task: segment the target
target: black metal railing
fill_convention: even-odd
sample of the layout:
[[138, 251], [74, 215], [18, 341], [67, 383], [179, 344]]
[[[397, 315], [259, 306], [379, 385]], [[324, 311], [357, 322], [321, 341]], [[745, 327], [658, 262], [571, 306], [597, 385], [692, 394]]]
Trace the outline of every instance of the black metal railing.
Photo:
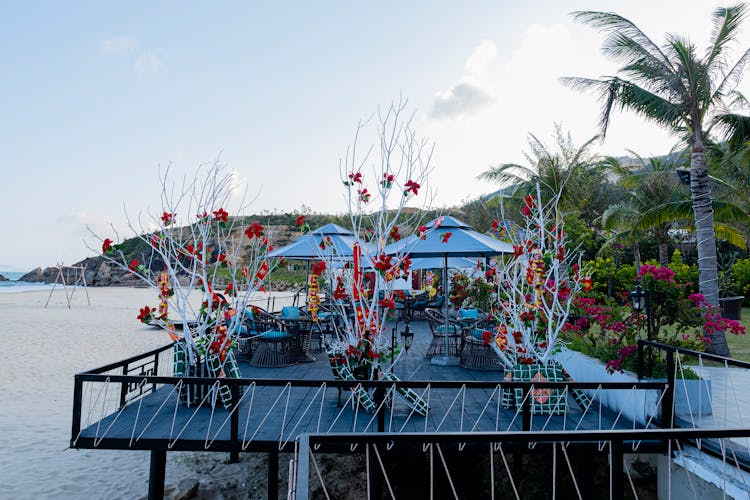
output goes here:
[[[321, 471], [310, 462], [314, 455], [347, 450], [351, 453], [359, 447], [360, 451], [369, 455], [374, 447], [378, 460], [372, 467], [380, 474], [385, 474], [385, 468], [380, 453], [399, 447], [391, 453], [397, 454], [402, 450], [421, 446], [423, 451], [429, 449], [430, 470], [439, 470], [441, 465], [433, 464], [432, 447], [452, 447], [459, 450], [468, 445], [476, 447], [488, 446], [490, 454], [504, 453], [502, 444], [519, 452], [519, 445], [527, 446], [548, 445], [563, 448], [573, 445], [598, 444], [600, 449], [609, 446], [610, 463], [609, 498], [622, 499], [628, 491], [625, 482], [624, 455], [640, 450], [639, 443], [656, 442], [665, 444], [664, 452], [681, 450], [683, 444], [692, 445], [697, 440], [711, 439], [718, 440], [750, 437], [750, 428], [730, 429], [670, 429], [579, 431], [512, 432], [466, 433], [447, 432], [438, 434], [408, 433], [353, 434], [349, 433], [304, 434], [300, 436], [294, 462], [295, 480], [289, 482], [295, 486], [291, 494], [297, 500], [305, 500], [311, 497], [310, 478], [318, 475], [318, 481], [322, 482]], [[382, 482], [368, 480], [366, 497], [370, 498], [370, 493], [382, 487]], [[725, 457], [726, 463], [742, 468], [733, 459]], [[421, 486], [423, 491], [432, 491], [434, 484]], [[438, 449], [445, 466], [442, 450]], [[433, 483], [432, 472], [428, 480]], [[410, 482], [417, 480], [410, 475]], [[474, 475], [474, 481], [480, 480]]]
[[[84, 384], [108, 384], [119, 385], [119, 408], [111, 408], [113, 413], [135, 403], [161, 386], [181, 387], [190, 386], [228, 386], [232, 394], [233, 407], [225, 411], [217, 404], [214, 412], [224, 412], [229, 421], [230, 433], [228, 440], [218, 440], [212, 444], [212, 451], [229, 451], [234, 454], [240, 451], [242, 444], [239, 434], [239, 416], [238, 405], [241, 400], [240, 393], [251, 386], [255, 389], [266, 388], [299, 388], [318, 389], [322, 387], [347, 391], [359, 386], [370, 392], [377, 409], [370, 432], [385, 432], [387, 413], [384, 401], [388, 394], [400, 389], [448, 390], [480, 391], [497, 391], [499, 399], [500, 390], [520, 389], [523, 393], [522, 402], [517, 410], [523, 431], [532, 431], [532, 392], [544, 389], [562, 390], [569, 394], [575, 390], [650, 390], [664, 392], [668, 387], [668, 383], [662, 381], [634, 382], [580, 382], [460, 381], [426, 380], [393, 381], [299, 380], [196, 377], [179, 377], [158, 375], [159, 357], [168, 353], [173, 344], [137, 356], [75, 375], [71, 447], [89, 447], [90, 441], [78, 439], [81, 433]], [[132, 441], [94, 439], [96, 447], [109, 447], [120, 449], [133, 447]], [[152, 440], [151, 445], [146, 438], [138, 444], [138, 448], [164, 447], [170, 440], [168, 435], [164, 439]], [[289, 409], [291, 413], [301, 412], [304, 405], [311, 400], [296, 400], [297, 407]], [[669, 412], [662, 397], [661, 412]], [[201, 443], [200, 450], [205, 449]]]

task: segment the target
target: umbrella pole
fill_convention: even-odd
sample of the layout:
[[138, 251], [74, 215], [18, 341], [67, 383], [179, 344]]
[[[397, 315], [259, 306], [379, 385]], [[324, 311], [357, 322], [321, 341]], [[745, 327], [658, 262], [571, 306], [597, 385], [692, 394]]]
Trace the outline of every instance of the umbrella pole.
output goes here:
[[434, 364], [446, 366], [459, 365], [459, 357], [449, 356], [449, 338], [450, 332], [449, 309], [449, 291], [448, 268], [448, 255], [444, 253], [443, 281], [444, 297], [445, 295], [444, 306], [444, 331], [445, 335], [444, 342], [444, 357], [433, 357], [431, 361]]

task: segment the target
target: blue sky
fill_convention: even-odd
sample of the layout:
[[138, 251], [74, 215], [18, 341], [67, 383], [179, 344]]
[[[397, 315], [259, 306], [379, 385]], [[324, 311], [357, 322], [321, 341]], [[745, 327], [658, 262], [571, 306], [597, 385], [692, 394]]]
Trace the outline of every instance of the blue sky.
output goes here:
[[[303, 204], [317, 211], [342, 212], [345, 208], [338, 179], [338, 161], [352, 139], [356, 123], [403, 92], [417, 112], [417, 130], [436, 142], [432, 180], [437, 206], [449, 206], [493, 189], [474, 177], [494, 164], [521, 161], [528, 132], [549, 139], [554, 122], [562, 122], [579, 144], [596, 133], [597, 105], [593, 98], [561, 87], [557, 76], [596, 76], [611, 73], [615, 67], [599, 55], [600, 36], [588, 27], [574, 24], [568, 12], [581, 9], [612, 10], [631, 18], [657, 41], [666, 31], [689, 34], [701, 47], [709, 34], [709, 14], [718, 2], [632, 1], [573, 1], [253, 2], [0, 2], [0, 69], [2, 178], [3, 246], [0, 252], [0, 271], [74, 262], [90, 255], [83, 243], [86, 223], [102, 232], [109, 221], [122, 228], [124, 205], [132, 212], [158, 208], [158, 168], [171, 163], [184, 172], [220, 156], [259, 194], [252, 210], [298, 210]], [[675, 140], [631, 115], [617, 116], [606, 141], [596, 147], [601, 153], [621, 155], [627, 147], [645, 155], [669, 151]]]

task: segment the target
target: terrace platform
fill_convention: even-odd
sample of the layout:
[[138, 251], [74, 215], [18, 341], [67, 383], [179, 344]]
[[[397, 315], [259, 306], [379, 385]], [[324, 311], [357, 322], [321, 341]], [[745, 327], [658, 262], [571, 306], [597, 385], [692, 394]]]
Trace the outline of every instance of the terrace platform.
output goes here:
[[[251, 367], [245, 360], [240, 362], [242, 379], [236, 379], [235, 390], [243, 392], [238, 405], [231, 411], [224, 409], [219, 402], [190, 408], [178, 402], [179, 379], [167, 379], [171, 374], [171, 348], [154, 354], [155, 363], [149, 358], [112, 365], [78, 375], [76, 380], [82, 394], [78, 429], [74, 418], [71, 446], [79, 448], [144, 449], [220, 451], [290, 451], [299, 436], [306, 433], [422, 432], [427, 433], [602, 430], [637, 428], [633, 422], [595, 403], [583, 408], [568, 394], [566, 413], [558, 416], [533, 415], [523, 408], [507, 409], [501, 404], [504, 372], [470, 370], [457, 366], [439, 366], [424, 357], [432, 337], [425, 322], [413, 321], [410, 326], [415, 333], [413, 347], [401, 355], [394, 369], [394, 374], [426, 401], [430, 409], [426, 417], [420, 416], [395, 394], [394, 385], [388, 382], [370, 383], [382, 396], [374, 395], [382, 410], [372, 415], [355, 403], [350, 382], [335, 381], [325, 353], [317, 354], [317, 361], [280, 368]], [[610, 384], [609, 390], [635, 390], [631, 384]], [[531, 383], [517, 384], [530, 398]], [[664, 385], [646, 386], [640, 390], [660, 390]], [[555, 383], [567, 390], [567, 383]]]

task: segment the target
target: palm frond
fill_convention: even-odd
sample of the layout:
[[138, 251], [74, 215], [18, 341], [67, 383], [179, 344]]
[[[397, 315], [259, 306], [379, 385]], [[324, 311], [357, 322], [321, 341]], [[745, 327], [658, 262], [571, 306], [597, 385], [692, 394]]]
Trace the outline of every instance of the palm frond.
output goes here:
[[729, 243], [741, 249], [747, 249], [747, 241], [744, 234], [733, 227], [722, 223], [714, 223], [714, 230], [717, 238], [725, 240]]
[[690, 220], [693, 216], [692, 201], [688, 199], [686, 200], [679, 200], [661, 204], [644, 212], [636, 225], [641, 229], [647, 229], [658, 225], [672, 222], [676, 220]]
[[735, 150], [739, 149], [746, 145], [750, 139], [750, 116], [731, 113], [725, 113], [715, 117], [715, 121], [723, 133], [723, 137], [727, 142], [730, 149]]
[[712, 15], [713, 27], [712, 33], [710, 39], [708, 52], [705, 57], [705, 62], [706, 66], [712, 66], [716, 63], [722, 65], [724, 61], [721, 60], [725, 47], [735, 39], [742, 23], [748, 12], [747, 5], [743, 3], [729, 7], [718, 7]]
[[745, 68], [750, 61], [750, 49], [747, 49], [734, 65], [723, 77], [717, 86], [712, 96], [713, 101], [720, 99], [724, 94], [732, 90], [738, 85], [745, 73]]

